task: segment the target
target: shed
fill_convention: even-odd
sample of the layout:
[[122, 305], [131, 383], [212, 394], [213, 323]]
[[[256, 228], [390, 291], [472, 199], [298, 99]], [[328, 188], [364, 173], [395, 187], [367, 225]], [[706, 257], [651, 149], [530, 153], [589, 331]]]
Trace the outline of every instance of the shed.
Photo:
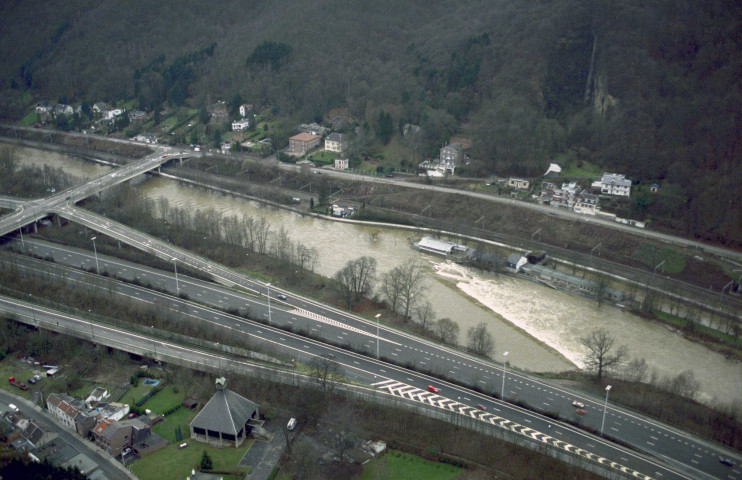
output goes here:
[[183, 401], [183, 405], [188, 409], [192, 410], [198, 407], [198, 401], [192, 398], [188, 398]]

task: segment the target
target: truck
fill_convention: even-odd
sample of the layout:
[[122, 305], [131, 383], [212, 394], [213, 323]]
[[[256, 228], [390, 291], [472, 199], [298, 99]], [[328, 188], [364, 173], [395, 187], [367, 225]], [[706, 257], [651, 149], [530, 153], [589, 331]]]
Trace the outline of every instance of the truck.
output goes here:
[[25, 384], [19, 381], [13, 376], [10, 376], [8, 380], [11, 385], [13, 385], [22, 390], [27, 390], [28, 388]]

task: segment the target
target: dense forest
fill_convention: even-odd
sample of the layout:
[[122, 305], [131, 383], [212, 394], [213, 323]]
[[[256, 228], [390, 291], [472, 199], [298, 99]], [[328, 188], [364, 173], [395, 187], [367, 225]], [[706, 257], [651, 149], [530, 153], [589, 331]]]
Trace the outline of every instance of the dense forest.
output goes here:
[[[456, 2], [370, 1], [363, 0], [302, 2], [165, 0], [158, 1], [66, 0], [51, 2], [4, 0], [0, 5], [4, 25], [0, 33], [0, 115], [11, 121], [25, 115], [36, 100], [84, 102], [136, 100], [137, 106], [148, 111], [167, 104], [200, 107], [218, 100], [244, 99], [292, 122], [328, 121], [331, 111], [344, 111], [365, 132], [377, 132], [376, 141], [408, 143], [413, 163], [433, 154], [455, 134], [471, 139], [471, 163], [463, 174], [540, 176], [550, 162], [588, 162], [603, 169], [623, 173], [639, 184], [661, 183], [659, 195], [634, 198], [635, 206], [647, 215], [660, 214], [676, 222], [675, 229], [694, 236], [732, 245], [742, 245], [740, 185], [742, 10], [739, 2], [670, 0], [651, 2], [635, 0], [461, 0]], [[420, 125], [420, 136], [402, 137], [404, 124]]]

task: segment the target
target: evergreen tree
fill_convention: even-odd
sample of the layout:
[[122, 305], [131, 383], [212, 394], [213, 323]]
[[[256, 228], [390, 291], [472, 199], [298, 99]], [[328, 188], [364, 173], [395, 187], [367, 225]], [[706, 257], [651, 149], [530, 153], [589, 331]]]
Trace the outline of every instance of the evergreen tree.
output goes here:
[[202, 456], [200, 464], [201, 470], [210, 470], [213, 468], [213, 464], [212, 460], [205, 450], [204, 449]]

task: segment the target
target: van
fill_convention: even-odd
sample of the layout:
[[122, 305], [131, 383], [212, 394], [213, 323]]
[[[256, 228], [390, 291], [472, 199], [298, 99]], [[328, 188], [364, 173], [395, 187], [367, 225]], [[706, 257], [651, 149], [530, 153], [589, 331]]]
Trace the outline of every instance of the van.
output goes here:
[[12, 412], [17, 412], [19, 411], [18, 407], [13, 404], [9, 404], [8, 406], [10, 410], [14, 411]]
[[288, 422], [287, 427], [286, 427], [289, 431], [293, 431], [296, 426], [297, 422], [295, 418], [291, 418]]

